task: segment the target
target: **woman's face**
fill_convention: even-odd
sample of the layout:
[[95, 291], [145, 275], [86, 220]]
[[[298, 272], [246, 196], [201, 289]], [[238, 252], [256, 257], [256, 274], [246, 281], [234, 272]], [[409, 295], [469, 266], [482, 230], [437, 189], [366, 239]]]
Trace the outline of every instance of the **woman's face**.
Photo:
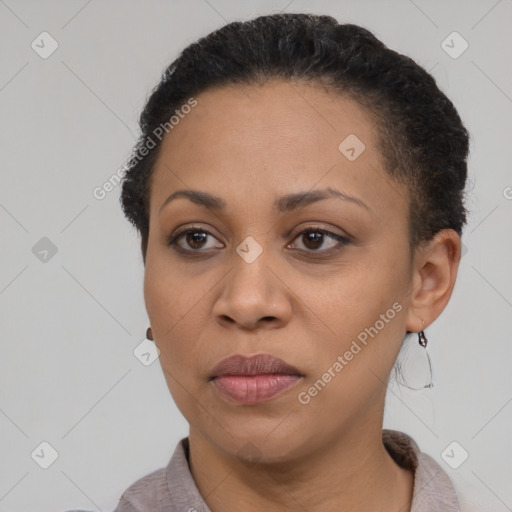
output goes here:
[[[263, 86], [224, 87], [197, 95], [197, 105], [166, 135], [154, 171], [150, 202], [150, 231], [145, 261], [145, 302], [165, 377], [173, 398], [193, 430], [226, 453], [241, 454], [250, 441], [263, 460], [275, 461], [308, 454], [344, 433], [381, 420], [387, 381], [406, 330], [420, 330], [422, 324], [407, 311], [412, 284], [408, 239], [408, 192], [387, 175], [378, 149], [376, 128], [371, 118], [351, 100], [307, 84], [277, 82]], [[257, 403], [238, 403], [221, 394], [210, 376], [215, 365], [232, 354], [251, 355], [265, 353], [277, 357], [300, 370], [302, 377], [275, 398]], [[180, 195], [166, 204], [169, 195], [185, 190], [217, 196], [223, 207], [205, 206]], [[323, 200], [282, 199], [290, 195], [322, 192]], [[187, 228], [193, 228], [192, 234], [185, 234], [169, 245], [170, 236]], [[333, 235], [318, 233], [318, 228], [329, 231]]]

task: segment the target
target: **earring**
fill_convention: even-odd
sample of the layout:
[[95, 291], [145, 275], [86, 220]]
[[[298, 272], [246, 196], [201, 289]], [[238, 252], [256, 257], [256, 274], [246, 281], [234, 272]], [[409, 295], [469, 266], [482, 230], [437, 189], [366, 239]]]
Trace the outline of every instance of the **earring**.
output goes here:
[[152, 333], [151, 327], [148, 327], [146, 331], [146, 338], [152, 341], [154, 341]]
[[427, 348], [428, 340], [423, 330], [418, 333], [418, 343], [412, 343], [407, 339], [409, 335], [414, 333], [408, 331], [403, 343], [399, 358], [395, 367], [395, 373], [398, 383], [403, 385], [413, 390], [417, 390], [433, 387], [431, 361]]

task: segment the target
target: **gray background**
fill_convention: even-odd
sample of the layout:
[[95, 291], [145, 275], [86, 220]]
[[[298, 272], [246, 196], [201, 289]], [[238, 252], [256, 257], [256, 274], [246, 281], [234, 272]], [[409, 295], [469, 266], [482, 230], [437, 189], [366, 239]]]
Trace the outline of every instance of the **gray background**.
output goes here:
[[[187, 424], [171, 400], [158, 360], [146, 367], [132, 353], [144, 339], [148, 322], [142, 295], [143, 268], [137, 235], [121, 214], [118, 186], [99, 201], [92, 192], [108, 180], [124, 163], [138, 134], [137, 119], [146, 97], [164, 69], [186, 45], [229, 21], [277, 11], [322, 13], [365, 26], [395, 50], [408, 54], [432, 73], [458, 109], [472, 137], [468, 207], [472, 211], [463, 239], [467, 251], [461, 262], [457, 284], [447, 309], [427, 331], [433, 361], [435, 388], [415, 393], [394, 384], [389, 387], [385, 426], [407, 432], [440, 463], [454, 481], [464, 503], [480, 504], [478, 510], [498, 512], [512, 510], [510, 478], [512, 403], [510, 320], [512, 311], [511, 247], [512, 180], [511, 167], [512, 73], [510, 64], [512, 1], [316, 1], [314, 7], [302, 0], [237, 2], [233, 0], [155, 1], [0, 1], [0, 144], [1, 148], [0, 225], [0, 326], [1, 346], [0, 369], [0, 511], [113, 510], [121, 493], [139, 477], [166, 465], [178, 440], [188, 434]], [[30, 456], [43, 440], [51, 444], [60, 455], [48, 469], [42, 469]], [[444, 51], [440, 43], [455, 30], [470, 44], [467, 50], [455, 60]], [[440, 454], [454, 440], [470, 455], [458, 469], [452, 469]], [[45, 60], [30, 45], [46, 30], [60, 46]], [[36, 251], [48, 238], [58, 251], [42, 262]]]

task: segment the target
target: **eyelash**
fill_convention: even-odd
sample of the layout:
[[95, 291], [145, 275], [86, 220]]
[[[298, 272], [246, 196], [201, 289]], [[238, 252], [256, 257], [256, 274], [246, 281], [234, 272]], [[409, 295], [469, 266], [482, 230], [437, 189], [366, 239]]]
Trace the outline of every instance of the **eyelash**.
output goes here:
[[[306, 250], [300, 249], [300, 251], [310, 253], [320, 253], [324, 255], [329, 255], [332, 253], [342, 249], [346, 245], [351, 242], [349, 237], [340, 235], [324, 228], [312, 226], [314, 227], [309, 227], [297, 233], [292, 240], [294, 240], [307, 233], [320, 233], [339, 242], [336, 246], [327, 250]], [[213, 237], [213, 235], [204, 229], [196, 227], [190, 227], [170, 236], [168, 240], [168, 245], [173, 247], [179, 252], [191, 254], [195, 253], [198, 254], [209, 251], [203, 251], [200, 249], [185, 249], [176, 244], [182, 236], [193, 233], [199, 233], [209, 235]]]

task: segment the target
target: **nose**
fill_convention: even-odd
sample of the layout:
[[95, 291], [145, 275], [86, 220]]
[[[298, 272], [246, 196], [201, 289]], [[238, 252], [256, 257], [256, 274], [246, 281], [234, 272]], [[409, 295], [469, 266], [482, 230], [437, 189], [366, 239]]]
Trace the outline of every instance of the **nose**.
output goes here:
[[237, 327], [246, 330], [254, 330], [260, 328], [268, 329], [281, 328], [289, 322], [292, 314], [291, 294], [284, 280], [284, 276], [279, 276], [279, 270], [272, 266], [264, 251], [255, 261], [249, 263], [237, 255], [234, 259], [232, 268], [223, 281], [224, 287], [213, 308], [213, 313], [218, 323], [225, 327]]

